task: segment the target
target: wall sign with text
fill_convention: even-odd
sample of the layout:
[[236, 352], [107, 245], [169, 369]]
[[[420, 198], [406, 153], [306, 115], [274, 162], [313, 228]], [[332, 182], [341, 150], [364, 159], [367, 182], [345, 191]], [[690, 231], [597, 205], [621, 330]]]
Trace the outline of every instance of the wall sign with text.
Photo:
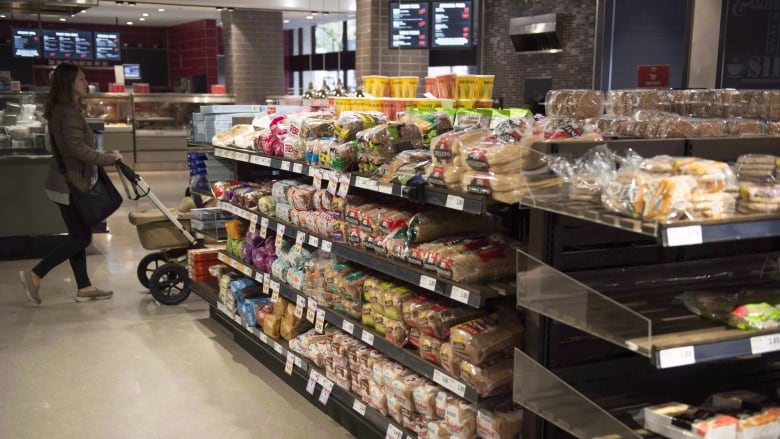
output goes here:
[[780, 88], [780, 1], [726, 0], [724, 4], [722, 29], [724, 33], [723, 43], [720, 48], [719, 87], [726, 88]]

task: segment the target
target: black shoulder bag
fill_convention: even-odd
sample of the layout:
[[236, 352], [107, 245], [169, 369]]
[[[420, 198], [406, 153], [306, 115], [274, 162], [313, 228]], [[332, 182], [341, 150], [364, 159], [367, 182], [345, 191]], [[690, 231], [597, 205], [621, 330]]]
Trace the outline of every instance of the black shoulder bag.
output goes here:
[[66, 170], [53, 136], [50, 135], [54, 153], [60, 171], [65, 178], [70, 192], [70, 202], [76, 209], [84, 221], [91, 226], [97, 225], [107, 218], [121, 206], [122, 201], [122, 197], [106, 173], [102, 166], [97, 166], [97, 181], [89, 190], [83, 191], [74, 185], [67, 177]]

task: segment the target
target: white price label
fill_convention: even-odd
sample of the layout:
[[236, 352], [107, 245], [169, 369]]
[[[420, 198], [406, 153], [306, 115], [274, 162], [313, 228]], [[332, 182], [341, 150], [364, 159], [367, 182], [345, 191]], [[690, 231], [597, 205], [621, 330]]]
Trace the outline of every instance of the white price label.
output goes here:
[[286, 226], [283, 224], [277, 224], [276, 230], [277, 234], [277, 236], [284, 236], [286, 230]]
[[260, 221], [261, 226], [260, 231], [260, 237], [264, 239], [267, 237], [267, 233], [269, 222], [268, 218], [263, 217]]
[[250, 161], [249, 154], [247, 153], [236, 153], [235, 155], [235, 159], [239, 161], [248, 162]]
[[392, 194], [393, 192], [393, 185], [391, 184], [378, 184], [376, 190], [381, 193], [386, 194]]
[[365, 416], [366, 409], [366, 405], [359, 400], [355, 399], [352, 407], [354, 411], [355, 411], [362, 416]]
[[233, 317], [234, 322], [238, 324], [239, 325], [243, 325], [243, 321], [240, 315], [238, 314], [234, 314]]
[[295, 163], [294, 165], [293, 163], [293, 169], [292, 167], [293, 172], [301, 174], [303, 173], [303, 165], [299, 163]]
[[260, 157], [260, 159], [259, 164], [266, 167], [271, 167], [272, 163], [272, 159], [269, 157]]
[[272, 293], [272, 301], [274, 302], [278, 302], [279, 300], [279, 283], [271, 280], [270, 285]]
[[338, 191], [338, 185], [339, 181], [337, 173], [331, 173], [329, 179], [327, 190], [331, 195], [336, 196]]
[[303, 362], [300, 357], [296, 356], [294, 358], [295, 366], [299, 368], [303, 369]]
[[297, 296], [295, 313], [294, 314], [297, 319], [303, 318], [303, 314], [306, 307], [306, 301], [305, 297], [301, 296]]
[[659, 351], [659, 369], [668, 368], [693, 364], [696, 363], [694, 347], [692, 346], [685, 346], [687, 347], [672, 348]]
[[368, 345], [373, 347], [374, 339], [374, 335], [371, 333], [365, 330], [363, 330], [361, 336], [361, 340]]
[[667, 228], [667, 246], [671, 247], [675, 246], [692, 245], [703, 243], [703, 239], [702, 230], [700, 225], [696, 225], [692, 226]]
[[450, 296], [452, 299], [465, 304], [469, 304], [469, 298], [470, 294], [469, 291], [463, 288], [453, 285], [450, 292]]
[[260, 340], [265, 344], [268, 344], [268, 338], [266, 334], [261, 332], [259, 335]]
[[280, 343], [276, 342], [274, 344], [274, 349], [278, 354], [283, 355], [284, 351], [283, 347]]
[[227, 308], [222, 302], [218, 302], [217, 305], [217, 307], [218, 311], [224, 314], [229, 314]]
[[324, 331], [325, 314], [325, 310], [323, 309], [318, 309], [316, 314], [315, 328], [315, 332], [321, 335]]
[[346, 197], [349, 191], [351, 177], [350, 174], [342, 174], [339, 179], [340, 183], [339, 188], [337, 194], [340, 197]]
[[248, 322], [244, 324], [248, 332], [249, 331], [251, 333], [253, 332], [254, 326], [250, 325]]
[[329, 398], [333, 388], [334, 384], [331, 380], [326, 380], [323, 384], [321, 393], [318, 399], [323, 405], [327, 405]]
[[319, 238], [315, 236], [311, 235], [309, 235], [308, 240], [308, 245], [309, 245], [316, 248], [319, 244]]
[[455, 394], [460, 397], [464, 397], [466, 390], [466, 385], [455, 379], [443, 373], [436, 369], [434, 369], [433, 377], [433, 381], [445, 388], [449, 390]]
[[295, 246], [299, 249], [301, 249], [306, 239], [306, 233], [302, 231], [298, 231], [296, 235], [296, 239]]
[[316, 370], [312, 369], [311, 369], [309, 378], [306, 389], [307, 392], [312, 395], [314, 394], [315, 388], [319, 378], [319, 374]]
[[306, 315], [306, 320], [312, 323], [314, 323], [316, 318], [316, 314], [318, 307], [316, 300], [313, 298], [309, 297], [308, 300], [308, 305]]
[[457, 210], [462, 211], [464, 208], [465, 199], [462, 197], [454, 195], [447, 195], [445, 206], [448, 208]]
[[316, 175], [319, 169], [312, 165], [309, 165], [308, 170], [308, 176], [313, 177]]
[[425, 275], [421, 275], [420, 277], [419, 286], [426, 289], [431, 291], [435, 291], [437, 281], [436, 280], [436, 279]]
[[254, 236], [256, 233], [257, 227], [258, 215], [254, 214], [250, 215], [250, 226], [249, 228], [250, 234]]
[[403, 431], [398, 427], [391, 423], [389, 423], [388, 426], [386, 433], [385, 439], [403, 439], [403, 435], [404, 435]]
[[295, 363], [295, 355], [291, 352], [288, 351], [287, 356], [285, 367], [285, 371], [288, 375], [292, 375], [294, 363]]
[[281, 161], [281, 163], [280, 168], [285, 171], [290, 171], [291, 169], [291, 162], [287, 161]]
[[750, 341], [751, 347], [751, 352], [754, 354], [761, 354], [780, 350], [780, 334], [770, 334], [768, 335], [751, 337]]
[[218, 260], [222, 262], [228, 262], [229, 258], [224, 254], [222, 253], [218, 253]]
[[376, 180], [364, 177], [355, 177], [355, 186], [359, 188], [366, 189], [374, 191], [377, 191], [378, 186], [378, 182]]
[[351, 322], [345, 319], [342, 323], [342, 329], [346, 332], [352, 335], [354, 331], [354, 324]]
[[[260, 272], [255, 272], [254, 277], [255, 281], [261, 284], [263, 284], [264, 274]], [[267, 294], [267, 291], [264, 291], [265, 294]]]
[[316, 168], [310, 167], [309, 170], [313, 177], [313, 185], [315, 189], [320, 190], [322, 187], [322, 170], [318, 168]]
[[226, 157], [226, 151], [222, 149], [216, 148], [215, 147], [214, 155], [217, 157]]
[[332, 243], [329, 241], [323, 240], [322, 239], [320, 248], [325, 252], [329, 253], [332, 249]]
[[[275, 239], [275, 246], [277, 250], [281, 248], [283, 243], [284, 235], [284, 226], [278, 224], [277, 229], [277, 233]], [[279, 229], [279, 228], [281, 227], [281, 233]]]
[[238, 261], [234, 260], [235, 259], [230, 259], [229, 264], [231, 267], [237, 270], [238, 270], [239, 265]]
[[[267, 273], [263, 273], [262, 286], [263, 284], [262, 289], [263, 294], [268, 295], [270, 292], [270, 284], [267, 280]], [[260, 274], [259, 272], [258, 275]]]

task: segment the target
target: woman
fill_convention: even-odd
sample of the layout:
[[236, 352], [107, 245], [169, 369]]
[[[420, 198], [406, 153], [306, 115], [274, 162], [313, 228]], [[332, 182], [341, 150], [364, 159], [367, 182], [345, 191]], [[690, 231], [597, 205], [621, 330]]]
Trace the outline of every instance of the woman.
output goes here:
[[59, 153], [65, 168], [65, 177], [60, 171], [56, 157], [52, 159], [45, 185], [47, 196], [59, 207], [68, 232], [67, 238], [47, 255], [30, 271], [20, 271], [20, 277], [29, 300], [40, 305], [39, 289], [41, 281], [52, 268], [69, 259], [77, 284], [76, 301], [111, 298], [113, 292], [92, 287], [87, 271], [86, 249], [91, 242], [92, 232], [90, 227], [71, 204], [67, 180], [80, 189], [87, 190], [94, 182], [96, 175], [96, 166], [110, 165], [123, 158], [118, 151], [107, 153], [96, 150], [95, 140], [79, 105], [79, 100], [87, 94], [88, 84], [83, 70], [74, 64], [61, 63], [54, 71], [51, 77], [51, 87], [44, 110], [44, 116], [48, 121], [49, 129], [55, 151]]

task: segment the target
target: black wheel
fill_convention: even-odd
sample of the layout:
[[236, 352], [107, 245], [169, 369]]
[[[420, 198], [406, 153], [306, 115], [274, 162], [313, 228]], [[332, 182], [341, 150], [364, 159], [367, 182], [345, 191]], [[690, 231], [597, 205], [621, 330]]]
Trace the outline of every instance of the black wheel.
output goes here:
[[142, 258], [138, 265], [137, 272], [137, 276], [139, 281], [145, 288], [149, 288], [149, 280], [153, 272], [154, 272], [161, 266], [168, 262], [166, 256], [161, 252], [157, 252], [146, 255]]
[[168, 263], [163, 265], [156, 270], [152, 274], [149, 280], [149, 288], [153, 297], [159, 302], [166, 305], [175, 305], [181, 302], [187, 298], [190, 292], [191, 280], [185, 267], [175, 263]]

